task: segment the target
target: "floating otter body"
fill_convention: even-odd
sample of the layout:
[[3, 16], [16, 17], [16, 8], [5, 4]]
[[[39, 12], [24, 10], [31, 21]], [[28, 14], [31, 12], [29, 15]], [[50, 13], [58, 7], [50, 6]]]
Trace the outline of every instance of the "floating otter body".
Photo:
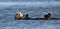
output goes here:
[[44, 16], [45, 19], [50, 19], [51, 18], [51, 14], [49, 13], [45, 15]]
[[15, 19], [21, 19], [28, 18], [28, 14], [24, 15], [20, 12], [18, 12], [15, 17]]

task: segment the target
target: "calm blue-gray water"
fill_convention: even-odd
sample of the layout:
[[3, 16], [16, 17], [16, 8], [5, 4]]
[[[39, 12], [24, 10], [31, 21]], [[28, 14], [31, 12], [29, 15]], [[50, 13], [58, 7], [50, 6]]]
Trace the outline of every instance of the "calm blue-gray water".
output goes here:
[[44, 15], [48, 13], [51, 13], [52, 14], [52, 18], [60, 18], [60, 6], [47, 6], [43, 7], [37, 6], [28, 6], [22, 5], [24, 6], [19, 5], [15, 5], [15, 6], [6, 7], [2, 8], [0, 8], [0, 29], [60, 29], [60, 20], [15, 20], [14, 18], [17, 12], [19, 11], [23, 13], [24, 14], [29, 14], [29, 17], [34, 18], [42, 18], [43, 16]]

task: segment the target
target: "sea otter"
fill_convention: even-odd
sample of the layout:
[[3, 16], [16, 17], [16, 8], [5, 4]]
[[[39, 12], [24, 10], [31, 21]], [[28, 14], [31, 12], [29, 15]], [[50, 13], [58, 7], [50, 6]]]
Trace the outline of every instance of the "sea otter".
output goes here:
[[50, 19], [51, 18], [51, 14], [49, 13], [45, 15], [44, 16], [45, 19]]
[[29, 15], [28, 14], [24, 15], [20, 12], [18, 12], [15, 17], [15, 19], [19, 19], [30, 18], [28, 17]]
[[17, 19], [23, 19], [24, 18], [22, 13], [20, 12], [18, 12], [15, 17]]

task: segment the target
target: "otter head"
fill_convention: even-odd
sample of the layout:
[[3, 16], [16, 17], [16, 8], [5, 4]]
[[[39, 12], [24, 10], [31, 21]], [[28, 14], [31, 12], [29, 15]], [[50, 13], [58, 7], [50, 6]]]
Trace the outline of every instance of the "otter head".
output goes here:
[[23, 14], [20, 12], [18, 12], [17, 15], [20, 15], [18, 16], [23, 17]]
[[52, 14], [48, 13], [49, 16], [52, 16], [50, 15]]
[[19, 18], [23, 18], [23, 14], [21, 12], [17, 12], [16, 18], [19, 19]]

